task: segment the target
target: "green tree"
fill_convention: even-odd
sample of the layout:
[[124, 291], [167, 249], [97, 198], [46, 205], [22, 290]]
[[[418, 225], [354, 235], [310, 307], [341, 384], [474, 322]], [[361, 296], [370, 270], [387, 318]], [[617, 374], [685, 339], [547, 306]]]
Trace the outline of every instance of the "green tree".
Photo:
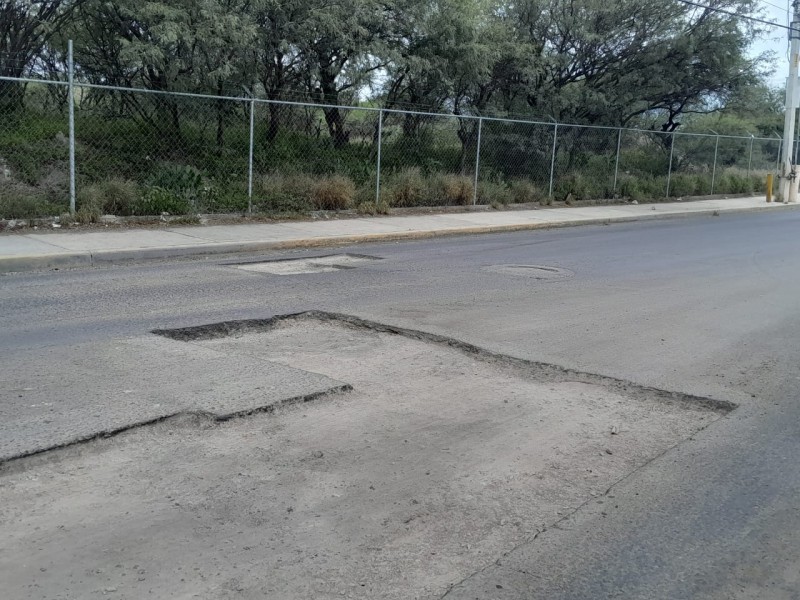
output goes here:
[[[18, 78], [23, 76], [33, 64], [36, 59], [42, 56], [50, 39], [70, 20], [74, 12], [80, 5], [83, 0], [0, 0], [0, 76]], [[6, 81], [0, 81], [0, 112], [19, 106], [23, 97], [22, 86]]]
[[[639, 0], [550, 0], [528, 0], [507, 4], [504, 11], [529, 51], [527, 67], [519, 76], [528, 107], [536, 113], [563, 121], [619, 125], [627, 125], [640, 116], [657, 112], [664, 116], [663, 129], [669, 132], [678, 126], [677, 117], [694, 111], [716, 110], [737, 90], [757, 83], [762, 73], [761, 67], [767, 57], [748, 58], [747, 52], [756, 31], [747, 21], [709, 9], [699, 9], [674, 0], [656, 3]], [[709, 0], [708, 5], [747, 15], [757, 11], [757, 4], [751, 0]]]
[[[243, 77], [248, 49], [254, 42], [256, 31], [245, 11], [247, 0], [180, 0], [158, 1], [120, 0], [116, 2], [88, 0], [82, 8], [79, 21], [64, 34], [76, 37], [76, 56], [82, 75], [90, 81], [120, 86], [141, 88], [158, 92], [193, 92], [223, 95], [241, 93], [241, 86], [250, 83]], [[128, 94], [121, 97], [122, 106], [146, 122], [154, 124], [166, 117], [172, 128], [172, 134], [181, 139], [181, 102], [169, 96], [144, 97]], [[221, 102], [216, 106], [217, 142], [221, 146], [224, 135], [224, 116], [229, 104]]]

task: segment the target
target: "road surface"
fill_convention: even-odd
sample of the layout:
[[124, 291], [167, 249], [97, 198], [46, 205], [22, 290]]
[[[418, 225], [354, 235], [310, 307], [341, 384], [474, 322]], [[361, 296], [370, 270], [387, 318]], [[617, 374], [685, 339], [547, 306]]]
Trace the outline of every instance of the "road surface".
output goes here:
[[[800, 376], [800, 236], [800, 211], [782, 211], [778, 214], [752, 214], [349, 247], [345, 251], [380, 258], [357, 268], [305, 275], [277, 276], [238, 269], [232, 264], [251, 260], [316, 256], [330, 252], [289, 252], [242, 258], [175, 261], [75, 271], [12, 275], [0, 277], [0, 342], [6, 391], [12, 374], [50, 373], [73, 348], [82, 350], [164, 329], [314, 310], [337, 312], [452, 337], [495, 352], [631, 381], [642, 385], [733, 402], [738, 409], [629, 474], [602, 499], [592, 499], [532, 540], [501, 550], [496, 560], [477, 565], [445, 595], [449, 598], [800, 598]], [[508, 265], [535, 265], [558, 269], [565, 277], [538, 279]]]

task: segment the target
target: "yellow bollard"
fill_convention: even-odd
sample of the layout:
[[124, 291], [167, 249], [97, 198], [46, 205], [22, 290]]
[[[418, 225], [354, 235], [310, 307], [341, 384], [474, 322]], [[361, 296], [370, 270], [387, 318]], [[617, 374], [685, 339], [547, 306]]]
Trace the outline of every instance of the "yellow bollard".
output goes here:
[[771, 204], [772, 200], [773, 180], [773, 173], [767, 174], [766, 191], [766, 202]]

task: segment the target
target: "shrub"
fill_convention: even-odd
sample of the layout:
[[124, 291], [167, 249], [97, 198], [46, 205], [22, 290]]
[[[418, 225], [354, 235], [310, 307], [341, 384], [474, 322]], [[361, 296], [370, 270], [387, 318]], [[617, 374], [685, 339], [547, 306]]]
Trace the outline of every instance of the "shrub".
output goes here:
[[734, 194], [753, 193], [754, 189], [753, 181], [752, 177], [748, 177], [746, 172], [736, 169], [729, 169], [721, 176], [718, 188], [719, 193], [729, 193]]
[[356, 187], [352, 180], [342, 176], [335, 175], [333, 176], [325, 177], [315, 183], [312, 189], [312, 201], [314, 206], [319, 210], [340, 210], [348, 208], [353, 202], [356, 192]]
[[38, 188], [18, 182], [10, 182], [0, 181], [0, 218], [7, 219], [25, 219], [58, 215], [67, 208], [67, 203], [59, 204], [48, 201], [44, 193]]
[[756, 194], [765, 193], [766, 189], [766, 180], [767, 172], [761, 173], [752, 173], [750, 176], [750, 180], [753, 192]]
[[221, 213], [233, 213], [246, 211], [248, 207], [248, 198], [246, 184], [229, 183], [227, 186], [209, 186], [209, 192], [204, 195], [202, 202], [198, 207], [198, 212]]
[[403, 207], [424, 206], [428, 202], [429, 194], [428, 183], [423, 176], [419, 168], [414, 167], [400, 171], [389, 178], [384, 189], [388, 205], [396, 207]]
[[262, 177], [254, 190], [254, 209], [261, 212], [300, 213], [313, 210], [313, 194], [315, 186], [315, 180], [309, 176], [303, 174], [291, 175], [272, 174]]
[[696, 186], [696, 177], [691, 174], [675, 174], [671, 176], [670, 187], [670, 197], [677, 197], [690, 196], [694, 195]]
[[172, 215], [183, 215], [191, 213], [193, 208], [190, 202], [184, 197], [170, 190], [154, 186], [152, 186], [146, 189], [141, 200], [137, 202], [131, 214], [142, 216], [153, 215], [159, 215], [165, 213]]
[[202, 174], [194, 167], [183, 165], [162, 164], [159, 168], [154, 171], [147, 181], [148, 186], [155, 187], [180, 192], [192, 193], [201, 189], [203, 182]]
[[78, 205], [82, 207], [92, 206], [101, 214], [111, 214], [123, 216], [131, 215], [136, 208], [137, 204], [140, 200], [140, 190], [135, 182], [114, 178], [87, 186], [80, 189], [78, 195]]
[[69, 202], [69, 178], [67, 166], [60, 163], [51, 165], [51, 167], [39, 182], [38, 186], [42, 191], [47, 201], [56, 204]]
[[2, 115], [11, 122], [3, 121], [0, 127], [0, 154], [6, 161], [16, 181], [32, 185], [39, 186], [54, 168], [66, 172], [65, 166], [68, 160], [68, 141], [64, 134], [64, 121], [58, 117], [39, 115], [33, 112], [26, 112], [16, 116]]
[[709, 195], [711, 192], [711, 174], [701, 174], [699, 173], [694, 175], [694, 195], [697, 196]]
[[366, 214], [373, 215], [380, 214], [384, 215], [389, 214], [389, 206], [383, 201], [376, 203], [373, 201], [365, 201], [357, 204], [357, 212], [360, 214]]
[[558, 198], [564, 198], [571, 194], [575, 200], [592, 200], [605, 198], [611, 195], [604, 182], [590, 178], [580, 173], [575, 173], [558, 178], [554, 190], [554, 195]]
[[[199, 170], [193, 167], [184, 165], [173, 165], [165, 164], [152, 174], [147, 183], [147, 190], [160, 190], [154, 195], [161, 201], [167, 202], [166, 197], [171, 196], [174, 200], [176, 206], [186, 204], [196, 210], [200, 207], [214, 204], [218, 192], [214, 185], [204, 179]], [[163, 211], [175, 214], [170, 211]]]
[[[666, 182], [665, 178], [640, 175], [642, 176], [624, 176], [619, 180], [618, 185], [620, 196], [632, 200], [650, 200], [660, 198], [664, 196], [666, 189]], [[669, 194], [673, 195], [672, 190]]]
[[77, 209], [75, 216], [75, 222], [83, 224], [96, 223], [102, 213], [96, 206], [90, 205], [86, 205]]
[[540, 189], [531, 182], [525, 179], [517, 179], [510, 182], [510, 189], [513, 200], [513, 203], [520, 204], [539, 202], [541, 203], [548, 198]]
[[655, 199], [664, 198], [666, 191], [666, 177], [655, 177], [647, 175], [644, 175], [639, 178], [640, 181], [639, 185], [645, 199]]
[[434, 193], [435, 198], [430, 198], [438, 204], [448, 206], [455, 205], [461, 206], [472, 205], [474, 198], [474, 185], [471, 177], [446, 174], [435, 178], [430, 188]]
[[481, 181], [478, 186], [478, 203], [485, 205], [497, 204], [505, 206], [513, 202], [513, 196], [511, 191], [507, 185], [492, 181]]

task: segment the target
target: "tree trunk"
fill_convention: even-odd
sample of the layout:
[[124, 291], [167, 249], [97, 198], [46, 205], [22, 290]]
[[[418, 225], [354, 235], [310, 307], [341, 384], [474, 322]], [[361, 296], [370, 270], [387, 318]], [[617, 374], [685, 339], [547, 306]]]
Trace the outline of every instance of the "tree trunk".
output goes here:
[[269, 121], [265, 139], [268, 143], [274, 141], [278, 134], [280, 128], [281, 114], [281, 106], [277, 104], [269, 104]]
[[344, 125], [344, 116], [337, 106], [332, 108], [324, 108], [323, 111], [330, 135], [335, 149], [340, 149], [348, 144], [350, 136], [350, 132], [345, 130]]
[[403, 135], [408, 138], [415, 139], [418, 135], [421, 122], [421, 115], [407, 113], [404, 115], [403, 126]]
[[6, 81], [0, 81], [0, 115], [9, 114], [23, 107], [24, 88], [22, 84]]
[[478, 123], [473, 120], [460, 120], [457, 134], [461, 142], [461, 151], [459, 163], [459, 171], [462, 175], [466, 175], [470, 173], [474, 173], [474, 170], [467, 171], [467, 162], [469, 157], [475, 157], [477, 152], [477, 133]]
[[339, 93], [336, 87], [335, 76], [332, 76], [327, 70], [323, 70], [320, 75], [320, 90], [322, 93], [322, 100], [324, 104], [333, 105], [322, 109], [328, 129], [334, 148], [340, 149], [349, 144], [350, 132], [345, 129], [345, 119], [339, 107]]
[[173, 147], [178, 146], [182, 148], [184, 144], [181, 127], [180, 118], [180, 113], [176, 102], [169, 102], [168, 107], [169, 117], [173, 135]]

